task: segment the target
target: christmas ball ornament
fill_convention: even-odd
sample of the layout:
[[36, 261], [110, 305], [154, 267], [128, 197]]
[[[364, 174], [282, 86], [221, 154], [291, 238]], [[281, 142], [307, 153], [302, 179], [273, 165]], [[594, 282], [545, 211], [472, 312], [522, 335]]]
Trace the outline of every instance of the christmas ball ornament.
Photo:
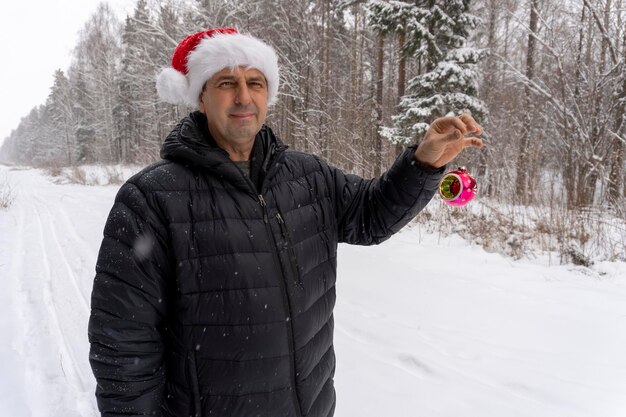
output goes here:
[[477, 190], [477, 184], [474, 178], [469, 175], [464, 167], [459, 167], [457, 170], [451, 171], [444, 175], [439, 184], [439, 193], [445, 203], [454, 206], [463, 206], [473, 199]]

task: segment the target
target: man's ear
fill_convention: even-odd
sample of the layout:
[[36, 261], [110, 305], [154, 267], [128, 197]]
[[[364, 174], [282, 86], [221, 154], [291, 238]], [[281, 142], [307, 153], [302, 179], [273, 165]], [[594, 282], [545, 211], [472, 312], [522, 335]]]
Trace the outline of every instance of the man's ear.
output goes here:
[[202, 88], [200, 93], [198, 97], [199, 109], [200, 112], [206, 114], [206, 110], [205, 105], [203, 101], [203, 94], [206, 88], [206, 83], [205, 83]]
[[204, 114], [206, 114], [205, 109], [204, 103], [202, 99], [202, 95], [201, 93], [198, 100], [199, 104], [199, 111]]

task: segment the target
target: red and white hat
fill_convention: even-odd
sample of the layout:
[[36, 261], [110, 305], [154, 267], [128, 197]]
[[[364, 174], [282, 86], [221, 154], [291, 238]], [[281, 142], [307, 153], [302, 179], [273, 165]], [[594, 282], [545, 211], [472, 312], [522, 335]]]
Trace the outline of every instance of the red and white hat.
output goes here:
[[268, 87], [268, 105], [274, 105], [277, 99], [279, 80], [278, 58], [274, 49], [264, 42], [252, 36], [241, 34], [234, 28], [217, 28], [196, 33], [189, 36], [179, 43], [174, 52], [170, 68], [165, 68], [158, 74], [156, 84], [158, 95], [164, 101], [174, 104], [186, 104], [197, 109], [199, 105], [199, 96], [206, 81], [218, 72], [226, 68], [233, 68], [241, 66], [257, 69], [265, 75]]

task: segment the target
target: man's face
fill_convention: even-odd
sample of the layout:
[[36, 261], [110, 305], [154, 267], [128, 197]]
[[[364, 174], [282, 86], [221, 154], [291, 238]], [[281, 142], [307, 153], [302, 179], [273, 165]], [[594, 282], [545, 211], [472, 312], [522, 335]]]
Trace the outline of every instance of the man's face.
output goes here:
[[210, 132], [220, 147], [237, 147], [253, 142], [256, 135], [260, 130], [265, 120], [267, 112], [268, 94], [267, 82], [263, 73], [256, 69], [246, 69], [242, 67], [226, 68], [215, 74], [207, 81], [200, 96], [200, 111], [206, 115]]

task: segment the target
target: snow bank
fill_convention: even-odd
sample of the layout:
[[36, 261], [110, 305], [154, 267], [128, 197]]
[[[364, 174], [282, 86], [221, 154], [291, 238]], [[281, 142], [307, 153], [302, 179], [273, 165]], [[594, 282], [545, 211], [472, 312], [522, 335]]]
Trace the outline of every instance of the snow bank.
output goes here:
[[[597, 262], [590, 268], [549, 261], [549, 254], [516, 260], [483, 250], [453, 234], [446, 237], [423, 224], [414, 224], [378, 247], [339, 246], [335, 343], [337, 355], [337, 417], [491, 417], [623, 417], [626, 413], [626, 280], [626, 262]], [[94, 396], [95, 383], [88, 362], [87, 322], [94, 266], [105, 220], [118, 187], [110, 186], [59, 185], [40, 171], [11, 169], [0, 166], [0, 178], [5, 174], [18, 194], [9, 210], [0, 212], [0, 273], [5, 288], [0, 293], [0, 358], [4, 366], [0, 378], [0, 417], [98, 417]]]

